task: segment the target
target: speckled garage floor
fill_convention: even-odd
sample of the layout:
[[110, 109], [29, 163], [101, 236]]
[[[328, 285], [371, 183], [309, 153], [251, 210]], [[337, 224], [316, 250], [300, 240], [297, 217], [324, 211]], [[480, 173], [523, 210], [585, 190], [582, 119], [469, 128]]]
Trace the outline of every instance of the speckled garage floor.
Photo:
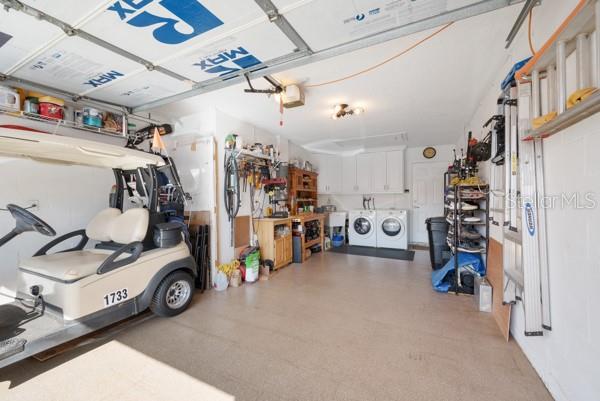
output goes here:
[[76, 349], [44, 363], [28, 360], [0, 371], [0, 400], [80, 401], [139, 400], [149, 401], [236, 400], [250, 401], [321, 400], [391, 400], [532, 401], [553, 399], [514, 341], [505, 343], [490, 314], [476, 312], [471, 297], [438, 294], [431, 291], [428, 253], [418, 251], [414, 262], [327, 253], [313, 256], [306, 264], [285, 267], [268, 281], [197, 296], [190, 310], [174, 319], [150, 319], [117, 335], [113, 340]]

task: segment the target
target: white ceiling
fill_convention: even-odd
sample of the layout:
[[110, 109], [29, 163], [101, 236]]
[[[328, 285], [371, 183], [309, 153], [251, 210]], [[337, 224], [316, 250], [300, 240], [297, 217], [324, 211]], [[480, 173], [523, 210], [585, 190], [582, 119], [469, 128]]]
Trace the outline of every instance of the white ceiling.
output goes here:
[[[176, 118], [192, 114], [204, 108], [216, 107], [230, 115], [277, 135], [281, 134], [296, 143], [313, 148], [334, 151], [338, 148], [348, 150], [351, 143], [360, 146], [401, 144], [411, 146], [454, 143], [470, 119], [483, 95], [493, 86], [499, 87], [498, 79], [504, 72], [499, 70], [509, 55], [504, 49], [504, 41], [521, 8], [517, 5], [457, 22], [439, 35], [405, 55], [367, 74], [336, 84], [306, 90], [306, 106], [284, 111], [284, 127], [279, 127], [279, 108], [276, 102], [263, 95], [243, 93], [244, 85], [238, 85], [192, 98], [161, 108], [159, 114]], [[283, 83], [313, 84], [342, 77], [371, 66], [401, 51], [431, 33], [434, 29], [274, 75]], [[337, 102], [365, 108], [366, 114], [331, 120], [332, 108]], [[254, 80], [255, 87], [268, 87], [264, 80]], [[347, 143], [330, 143], [351, 140]], [[377, 137], [370, 141], [363, 138]]]

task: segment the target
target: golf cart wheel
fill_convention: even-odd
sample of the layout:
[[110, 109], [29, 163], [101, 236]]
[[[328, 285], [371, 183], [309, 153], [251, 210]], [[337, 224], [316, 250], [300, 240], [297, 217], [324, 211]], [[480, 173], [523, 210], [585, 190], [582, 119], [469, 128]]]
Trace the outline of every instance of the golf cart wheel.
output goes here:
[[175, 316], [183, 312], [188, 307], [192, 300], [194, 288], [194, 282], [193, 278], [189, 273], [182, 271], [176, 271], [165, 277], [156, 290], [153, 297], [150, 307], [151, 311], [155, 314], [162, 317], [170, 317]]

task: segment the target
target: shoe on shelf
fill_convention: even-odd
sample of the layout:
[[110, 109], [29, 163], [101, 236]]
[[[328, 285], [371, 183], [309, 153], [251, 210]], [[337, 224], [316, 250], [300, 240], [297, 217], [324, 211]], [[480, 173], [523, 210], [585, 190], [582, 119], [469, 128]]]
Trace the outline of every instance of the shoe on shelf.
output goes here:
[[479, 253], [483, 252], [485, 248], [484, 247], [477, 244], [467, 242], [465, 243], [460, 243], [457, 249], [460, 251], [468, 253]]
[[478, 190], [468, 189], [463, 189], [461, 192], [461, 198], [464, 199], [476, 199], [485, 198], [486, 194], [483, 192]]
[[472, 216], [468, 217], [466, 217], [462, 220], [466, 223], [480, 223], [481, 221], [482, 220], [478, 217]]
[[463, 230], [460, 235], [462, 239], [473, 240], [477, 240], [481, 239], [481, 235], [478, 232], [469, 230]]
[[[460, 210], [467, 211], [471, 211], [479, 209], [480, 208], [476, 205], [471, 204], [466, 202], [462, 202], [458, 205], [458, 209]], [[454, 210], [455, 204], [454, 202], [450, 202], [447, 206], [452, 210]]]
[[479, 209], [479, 206], [469, 203], [465, 202], [462, 202], [461, 207], [461, 209], [467, 211], [471, 211]]

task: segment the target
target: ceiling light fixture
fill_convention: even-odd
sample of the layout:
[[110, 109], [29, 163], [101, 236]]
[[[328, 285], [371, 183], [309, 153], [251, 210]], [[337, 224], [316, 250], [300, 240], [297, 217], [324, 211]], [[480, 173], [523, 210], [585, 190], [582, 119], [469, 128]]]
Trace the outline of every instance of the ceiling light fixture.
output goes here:
[[331, 117], [334, 120], [350, 115], [360, 115], [364, 113], [365, 112], [364, 108], [358, 107], [354, 108], [350, 108], [348, 104], [338, 104], [334, 106], [333, 113]]

